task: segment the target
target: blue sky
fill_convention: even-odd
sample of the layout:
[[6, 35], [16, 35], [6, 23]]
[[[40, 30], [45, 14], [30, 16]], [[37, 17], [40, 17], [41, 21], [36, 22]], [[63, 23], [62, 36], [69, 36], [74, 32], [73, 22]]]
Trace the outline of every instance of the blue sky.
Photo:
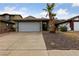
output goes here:
[[[0, 3], [0, 14], [6, 13], [15, 14], [20, 14], [24, 17], [30, 16], [30, 15], [38, 18], [45, 17], [45, 15], [48, 13], [42, 10], [45, 8], [46, 8], [46, 3], [6, 3], [8, 4], [4, 3]], [[77, 15], [79, 15], [79, 4], [71, 3], [60, 3], [56, 4], [54, 9], [55, 10], [51, 11], [57, 14], [56, 17], [56, 18], [61, 19], [67, 19]]]

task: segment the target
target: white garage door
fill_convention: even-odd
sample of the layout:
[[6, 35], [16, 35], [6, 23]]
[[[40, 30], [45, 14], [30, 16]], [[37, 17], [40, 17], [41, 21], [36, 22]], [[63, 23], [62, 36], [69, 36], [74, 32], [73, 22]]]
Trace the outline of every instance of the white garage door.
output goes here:
[[74, 31], [79, 31], [79, 22], [74, 22]]
[[19, 25], [19, 32], [25, 32], [36, 31], [40, 31], [41, 30], [40, 27], [41, 26], [40, 22], [32, 22], [34, 23], [30, 22], [20, 22]]

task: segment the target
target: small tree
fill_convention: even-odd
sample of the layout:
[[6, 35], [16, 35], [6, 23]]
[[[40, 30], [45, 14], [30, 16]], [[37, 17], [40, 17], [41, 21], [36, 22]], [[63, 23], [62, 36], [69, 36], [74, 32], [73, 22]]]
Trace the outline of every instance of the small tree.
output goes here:
[[63, 25], [59, 27], [60, 31], [65, 32], [67, 32], [67, 28], [68, 29], [66, 25]]

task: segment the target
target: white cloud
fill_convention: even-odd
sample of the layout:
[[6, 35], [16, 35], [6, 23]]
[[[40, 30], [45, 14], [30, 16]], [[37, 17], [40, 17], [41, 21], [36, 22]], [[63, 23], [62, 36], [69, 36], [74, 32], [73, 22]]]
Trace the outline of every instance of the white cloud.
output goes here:
[[58, 15], [67, 15], [68, 13], [67, 9], [60, 9], [56, 12], [57, 14]]
[[73, 17], [79, 15], [79, 14], [77, 14], [71, 13], [70, 15], [70, 13], [67, 15], [57, 15], [57, 18], [60, 19], [68, 19]]
[[67, 9], [60, 9], [56, 11], [55, 10], [56, 16], [58, 19], [68, 19], [75, 16], [79, 15], [79, 14], [70, 13]]
[[60, 9], [55, 12], [56, 13], [56, 17], [60, 19], [64, 19], [68, 18], [68, 15], [69, 13], [67, 9]]
[[[45, 11], [43, 11], [38, 15], [41, 17], [48, 18], [48, 16], [47, 14], [49, 14]], [[47, 15], [47, 16], [46, 16], [46, 15]]]
[[48, 16], [46, 17], [47, 12], [44, 11], [38, 12], [34, 14], [31, 15], [37, 18], [48, 18]]
[[74, 7], [78, 6], [76, 7], [79, 7], [79, 3], [72, 3], [72, 6]]
[[23, 7], [19, 9], [18, 9], [15, 7], [4, 7], [4, 9], [0, 11], [0, 14], [6, 13], [13, 14], [20, 14], [24, 17], [28, 16], [30, 14], [28, 10], [27, 12], [27, 9]]

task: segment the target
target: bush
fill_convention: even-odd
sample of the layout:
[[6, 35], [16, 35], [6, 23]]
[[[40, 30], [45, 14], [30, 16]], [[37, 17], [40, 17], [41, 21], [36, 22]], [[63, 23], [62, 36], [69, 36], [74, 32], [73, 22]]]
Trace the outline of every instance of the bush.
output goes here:
[[67, 26], [60, 26], [60, 31], [65, 32], [67, 32]]

